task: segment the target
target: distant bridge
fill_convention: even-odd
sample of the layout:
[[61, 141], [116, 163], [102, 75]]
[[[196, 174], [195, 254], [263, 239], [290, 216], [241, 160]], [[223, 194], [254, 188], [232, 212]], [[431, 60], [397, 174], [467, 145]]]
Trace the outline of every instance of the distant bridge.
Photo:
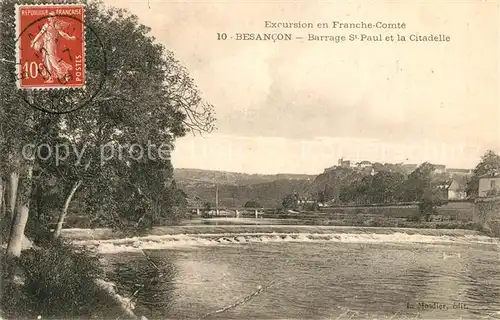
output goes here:
[[225, 211], [226, 212], [230, 211], [235, 213], [235, 217], [240, 217], [241, 212], [254, 212], [256, 218], [263, 215], [265, 211], [273, 211], [277, 210], [276, 208], [264, 207], [255, 208], [241, 207], [224, 207], [212, 208], [208, 208], [201, 206], [189, 206], [185, 209], [192, 211], [196, 211], [196, 215], [201, 215], [202, 212], [206, 211], [211, 212], [215, 212], [215, 215], [220, 215], [221, 211]]

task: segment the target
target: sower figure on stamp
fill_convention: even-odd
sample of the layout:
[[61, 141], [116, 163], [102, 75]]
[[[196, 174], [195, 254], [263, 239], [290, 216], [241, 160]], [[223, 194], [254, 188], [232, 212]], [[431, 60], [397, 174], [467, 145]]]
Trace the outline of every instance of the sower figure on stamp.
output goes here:
[[65, 62], [62, 58], [57, 55], [57, 50], [59, 35], [68, 40], [75, 40], [76, 36], [71, 36], [64, 32], [63, 28], [69, 25], [68, 23], [57, 19], [54, 12], [51, 12], [47, 18], [48, 22], [44, 24], [40, 31], [31, 42], [31, 47], [37, 51], [41, 52], [44, 68], [41, 72], [47, 83], [53, 83], [55, 78], [65, 83], [71, 80], [71, 72], [73, 68], [69, 63]]

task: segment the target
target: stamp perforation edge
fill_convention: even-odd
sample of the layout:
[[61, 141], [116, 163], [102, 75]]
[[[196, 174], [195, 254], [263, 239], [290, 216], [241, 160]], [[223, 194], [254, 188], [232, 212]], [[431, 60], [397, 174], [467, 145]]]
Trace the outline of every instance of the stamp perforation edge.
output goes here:
[[[86, 88], [87, 75], [86, 60], [86, 42], [87, 30], [85, 22], [86, 16], [86, 7], [85, 3], [79, 2], [70, 2], [66, 0], [56, 3], [21, 4], [15, 4], [15, 17], [16, 41], [15, 48], [16, 76], [16, 85], [18, 90], [36, 90], [40, 91], [45, 90], [85, 90]], [[21, 34], [20, 18], [21, 12], [20, 10], [24, 7], [58, 7], [62, 6], [67, 7], [79, 7], [83, 8], [82, 13], [82, 29], [83, 37], [82, 50], [83, 60], [82, 58], [84, 73], [84, 81], [82, 85], [78, 85], [78, 87], [67, 86], [53, 86], [49, 87], [45, 86], [41, 87], [37, 86], [30, 87], [25, 86], [21, 87], [21, 65], [20, 48]]]

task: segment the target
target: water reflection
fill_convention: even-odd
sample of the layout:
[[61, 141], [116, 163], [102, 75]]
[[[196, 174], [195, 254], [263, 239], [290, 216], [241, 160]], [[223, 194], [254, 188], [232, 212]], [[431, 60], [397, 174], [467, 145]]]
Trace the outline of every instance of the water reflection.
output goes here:
[[165, 318], [167, 315], [173, 303], [174, 283], [174, 279], [177, 274], [175, 266], [167, 256], [159, 256], [152, 253], [145, 252], [143, 258], [137, 258], [126, 261], [118, 262], [114, 265], [114, 270], [109, 276], [112, 281], [116, 283], [120, 292], [127, 292], [131, 298], [135, 303], [135, 310], [138, 315], [144, 315], [150, 319]]

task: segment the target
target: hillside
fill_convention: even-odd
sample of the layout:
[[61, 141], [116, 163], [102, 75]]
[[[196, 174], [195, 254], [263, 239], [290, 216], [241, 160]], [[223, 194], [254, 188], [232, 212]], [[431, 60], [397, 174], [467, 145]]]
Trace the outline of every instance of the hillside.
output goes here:
[[273, 175], [257, 174], [249, 174], [232, 172], [207, 170], [178, 168], [179, 169], [174, 169], [174, 178], [176, 181], [187, 180], [202, 180], [208, 182], [216, 181], [221, 184], [238, 185], [245, 185], [262, 183], [275, 181], [278, 180], [314, 180], [317, 175], [295, 174], [277, 174]]
[[[371, 174], [371, 168], [359, 169], [337, 167], [331, 170], [327, 170], [319, 175], [281, 174], [272, 175], [252, 174], [194, 169], [174, 169], [174, 177], [179, 187], [185, 191], [190, 199], [196, 199], [197, 204], [209, 202], [215, 205], [215, 182], [219, 186], [219, 206], [243, 206], [248, 200], [255, 200], [265, 207], [275, 207], [280, 206], [283, 199], [286, 195], [296, 193], [301, 197], [306, 197], [326, 201], [339, 201], [341, 190], [353, 185]], [[386, 164], [377, 169], [381, 172], [387, 172], [400, 173], [406, 177], [408, 173], [401, 166]], [[444, 181], [449, 179], [451, 175], [444, 173], [435, 174], [435, 179]], [[465, 184], [466, 176], [452, 175], [458, 181]]]
[[309, 191], [312, 181], [317, 177], [312, 175], [286, 174], [267, 175], [255, 174], [251, 174], [193, 169], [174, 169], [174, 177], [178, 186], [185, 191], [190, 198], [194, 199], [198, 198], [201, 203], [209, 202], [215, 205], [215, 186], [214, 181], [217, 181], [219, 192], [219, 206], [243, 206], [248, 200], [257, 200], [262, 206], [269, 207], [275, 207], [280, 205], [283, 197], [288, 194], [295, 193], [303, 194]]

